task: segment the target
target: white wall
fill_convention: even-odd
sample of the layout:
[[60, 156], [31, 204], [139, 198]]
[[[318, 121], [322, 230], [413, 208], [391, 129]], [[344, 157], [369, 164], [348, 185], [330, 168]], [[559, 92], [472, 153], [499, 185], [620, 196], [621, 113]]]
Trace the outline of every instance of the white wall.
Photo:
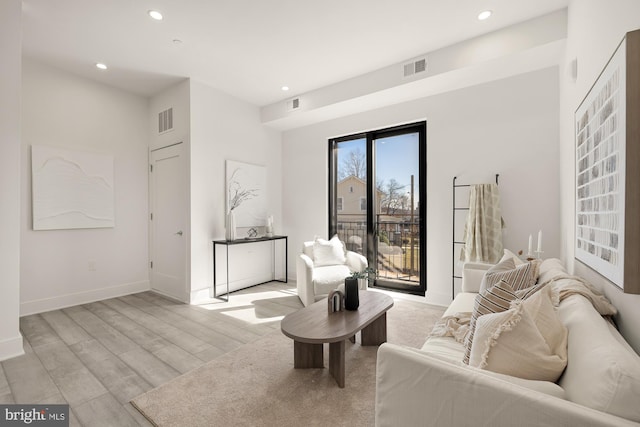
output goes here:
[[[561, 96], [561, 130], [560, 153], [563, 167], [561, 171], [562, 216], [562, 256], [569, 266], [569, 270], [585, 277], [602, 290], [619, 310], [616, 321], [622, 333], [636, 351], [640, 353], [640, 310], [640, 295], [626, 295], [602, 277], [574, 259], [575, 210], [574, 203], [575, 162], [573, 126], [574, 120], [574, 112], [605, 65], [626, 32], [640, 28], [640, 2], [633, 0], [614, 0], [605, 2], [598, 0], [573, 0], [569, 6], [567, 48], [566, 59], [560, 80]], [[568, 64], [572, 59], [577, 59], [578, 67], [577, 79], [575, 82], [569, 77]]]
[[[21, 315], [44, 311], [148, 289], [148, 233], [147, 229], [148, 207], [147, 173], [148, 125], [148, 101], [144, 98], [84, 79], [28, 59], [23, 59], [23, 105], [21, 173], [22, 190], [21, 237]], [[40, 144], [114, 155], [115, 203], [115, 228], [99, 229], [32, 231], [30, 146]], [[90, 264], [95, 265], [95, 271], [91, 271]]]
[[[267, 166], [267, 178], [268, 210], [274, 217], [276, 235], [283, 232], [282, 199], [282, 161], [281, 134], [260, 124], [260, 109], [198, 82], [191, 80], [190, 104], [191, 126], [190, 180], [191, 184], [191, 287], [192, 301], [207, 297], [213, 279], [212, 256], [212, 240], [225, 238], [225, 163], [226, 159]], [[229, 265], [231, 270], [242, 266]]]
[[[190, 132], [190, 79], [184, 79], [183, 81], [175, 85], [152, 97], [149, 101], [149, 134], [151, 135], [148, 147], [152, 150], [183, 142], [188, 144]], [[160, 134], [158, 131], [158, 114], [169, 108], [173, 108], [173, 130]]]
[[322, 123], [285, 132], [283, 136], [283, 198], [285, 231], [290, 237], [289, 266], [290, 276], [294, 275], [295, 260], [303, 241], [313, 239], [314, 235], [326, 236], [328, 231], [327, 176], [328, 138], [427, 119], [427, 302], [446, 304], [451, 301], [452, 231], [452, 178], [458, 175], [460, 183], [492, 182], [496, 173], [500, 173], [500, 189], [502, 196], [503, 215], [508, 227], [504, 240], [505, 246], [513, 250], [526, 249], [528, 235], [542, 228], [545, 234], [545, 256], [558, 256], [560, 247], [558, 169], [559, 106], [558, 101], [558, 71], [555, 67]]
[[0, 207], [0, 261], [0, 361], [23, 354], [22, 337], [19, 331], [20, 252], [20, 136], [21, 116], [20, 112], [21, 96], [21, 20], [22, 2], [18, 0], [8, 0], [0, 2], [0, 56], [3, 62], [0, 71]]

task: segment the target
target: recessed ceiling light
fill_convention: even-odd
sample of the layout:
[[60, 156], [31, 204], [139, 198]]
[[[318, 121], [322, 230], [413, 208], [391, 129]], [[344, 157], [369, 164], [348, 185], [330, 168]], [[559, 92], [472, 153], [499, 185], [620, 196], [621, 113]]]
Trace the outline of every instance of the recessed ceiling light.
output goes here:
[[175, 38], [177, 39], [173, 39], [172, 42], [175, 44], [182, 44], [182, 40]]
[[95, 65], [98, 69], [105, 70], [109, 67], [103, 63], [96, 63]]
[[154, 10], [149, 10], [148, 13], [150, 17], [156, 20], [161, 20], [163, 19], [163, 15], [158, 11]]
[[281, 89], [283, 91], [288, 91], [289, 89], [289, 87], [287, 86], [282, 86]]
[[485, 20], [489, 18], [492, 14], [492, 11], [490, 10], [485, 10], [480, 13], [477, 18], [479, 19], [477, 20]]

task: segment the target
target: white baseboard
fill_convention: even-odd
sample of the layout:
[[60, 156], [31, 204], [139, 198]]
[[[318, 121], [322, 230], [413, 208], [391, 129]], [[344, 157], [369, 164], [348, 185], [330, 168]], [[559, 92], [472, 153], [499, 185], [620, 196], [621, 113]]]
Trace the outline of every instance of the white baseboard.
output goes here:
[[150, 284], [148, 280], [124, 284], [70, 294], [36, 300], [21, 302], [20, 307], [20, 316], [35, 314], [55, 310], [72, 306], [89, 303], [97, 301], [150, 290]]
[[19, 356], [24, 354], [23, 343], [23, 337], [19, 332], [18, 335], [15, 337], [4, 340], [0, 342], [0, 362], [11, 358]]
[[208, 287], [203, 289], [195, 290], [191, 291], [190, 295], [190, 299], [189, 303], [192, 304], [197, 304], [203, 301], [207, 301], [211, 299], [212, 295], [211, 289], [212, 288]]

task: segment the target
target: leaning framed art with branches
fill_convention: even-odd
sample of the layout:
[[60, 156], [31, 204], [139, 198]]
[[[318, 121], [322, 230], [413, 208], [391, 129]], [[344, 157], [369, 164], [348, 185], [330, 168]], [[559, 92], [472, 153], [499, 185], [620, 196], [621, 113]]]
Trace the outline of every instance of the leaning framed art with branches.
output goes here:
[[626, 293], [640, 293], [640, 30], [627, 33], [575, 112], [575, 137], [576, 161], [575, 258], [603, 276]]

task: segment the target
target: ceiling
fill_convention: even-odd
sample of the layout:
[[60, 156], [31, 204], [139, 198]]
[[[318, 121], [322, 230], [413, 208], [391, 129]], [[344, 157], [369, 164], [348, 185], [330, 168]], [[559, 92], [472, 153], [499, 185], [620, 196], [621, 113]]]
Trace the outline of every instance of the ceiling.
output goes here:
[[[569, 0], [278, 0], [23, 0], [23, 54], [81, 76], [149, 97], [187, 76], [258, 106], [263, 106], [379, 69], [473, 37], [566, 7]], [[146, 14], [150, 10], [159, 10], [164, 16], [163, 21], [154, 21]], [[486, 9], [493, 10], [493, 16], [484, 22], [477, 19], [478, 13]], [[94, 68], [97, 62], [104, 62], [109, 68], [103, 71]], [[281, 90], [283, 85], [291, 87], [287, 93]]]

